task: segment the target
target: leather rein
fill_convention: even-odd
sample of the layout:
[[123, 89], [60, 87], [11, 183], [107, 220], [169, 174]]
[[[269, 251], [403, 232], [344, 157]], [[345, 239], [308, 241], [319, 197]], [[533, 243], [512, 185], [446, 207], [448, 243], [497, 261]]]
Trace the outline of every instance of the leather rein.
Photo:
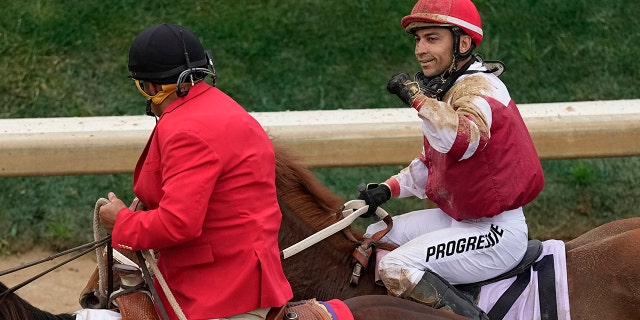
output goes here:
[[2, 276], [28, 268], [48, 261], [51, 261], [59, 257], [75, 253], [77, 253], [70, 257], [46, 270], [12, 287], [1, 293], [0, 294], [0, 301], [6, 296], [10, 294], [50, 272], [86, 254], [94, 251], [97, 249], [109, 244], [111, 240], [111, 236], [106, 236], [106, 237], [72, 248], [26, 264], [5, 270], [0, 272], [0, 276]]

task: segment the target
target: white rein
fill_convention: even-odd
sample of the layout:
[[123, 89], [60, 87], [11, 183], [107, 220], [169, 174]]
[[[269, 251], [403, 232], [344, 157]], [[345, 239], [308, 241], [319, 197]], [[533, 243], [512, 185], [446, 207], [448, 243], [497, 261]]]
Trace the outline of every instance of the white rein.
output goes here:
[[[288, 258], [310, 247], [315, 244], [340, 231], [351, 225], [355, 219], [367, 212], [369, 207], [364, 200], [352, 200], [345, 203], [342, 213], [343, 219], [319, 231], [297, 243], [281, 251], [281, 258], [284, 259]], [[378, 207], [375, 212], [378, 217], [382, 220], [389, 215], [383, 208]]]

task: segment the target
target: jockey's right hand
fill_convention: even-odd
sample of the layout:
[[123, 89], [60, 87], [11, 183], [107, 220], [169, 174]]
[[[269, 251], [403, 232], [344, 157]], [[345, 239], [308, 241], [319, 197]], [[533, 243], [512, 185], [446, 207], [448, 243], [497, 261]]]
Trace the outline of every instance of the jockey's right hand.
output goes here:
[[387, 85], [387, 91], [392, 94], [394, 94], [400, 98], [406, 105], [411, 106], [413, 102], [421, 91], [419, 84], [415, 81], [411, 79], [407, 73], [397, 73], [392, 76]]
[[369, 217], [375, 214], [376, 209], [381, 205], [388, 201], [391, 197], [391, 192], [390, 188], [387, 184], [383, 183], [370, 183], [365, 186], [363, 185], [359, 186], [360, 190], [360, 195], [357, 199], [364, 200], [369, 207], [368, 211], [361, 217]]

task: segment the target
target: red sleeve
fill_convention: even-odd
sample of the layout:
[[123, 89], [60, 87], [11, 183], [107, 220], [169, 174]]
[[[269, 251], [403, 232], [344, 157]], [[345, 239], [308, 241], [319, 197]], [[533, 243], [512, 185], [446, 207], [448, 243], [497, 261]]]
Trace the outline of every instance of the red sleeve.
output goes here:
[[400, 192], [400, 186], [398, 180], [397, 181], [394, 177], [388, 179], [384, 182], [389, 186], [391, 193], [391, 197], [394, 198], [399, 196]]

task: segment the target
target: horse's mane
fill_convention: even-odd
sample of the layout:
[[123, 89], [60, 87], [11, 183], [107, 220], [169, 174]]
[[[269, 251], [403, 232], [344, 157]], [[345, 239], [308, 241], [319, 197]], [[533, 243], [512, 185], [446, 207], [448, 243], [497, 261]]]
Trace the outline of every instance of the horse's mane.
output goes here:
[[14, 293], [3, 295], [1, 295], [9, 289], [0, 281], [0, 319], [7, 320], [21, 320], [25, 319], [36, 320], [60, 320], [75, 319], [75, 316], [70, 314], [63, 314], [55, 315], [39, 309], [31, 305], [31, 304], [24, 300]]
[[[284, 203], [287, 207], [295, 209], [301, 219], [307, 219], [306, 223], [312, 226], [324, 226], [337, 222], [341, 217], [341, 210], [344, 202], [342, 198], [332, 192], [318, 180], [314, 174], [300, 163], [299, 159], [290, 151], [283, 147], [274, 144], [276, 155], [276, 186], [279, 200]], [[326, 214], [329, 212], [334, 214]]]

